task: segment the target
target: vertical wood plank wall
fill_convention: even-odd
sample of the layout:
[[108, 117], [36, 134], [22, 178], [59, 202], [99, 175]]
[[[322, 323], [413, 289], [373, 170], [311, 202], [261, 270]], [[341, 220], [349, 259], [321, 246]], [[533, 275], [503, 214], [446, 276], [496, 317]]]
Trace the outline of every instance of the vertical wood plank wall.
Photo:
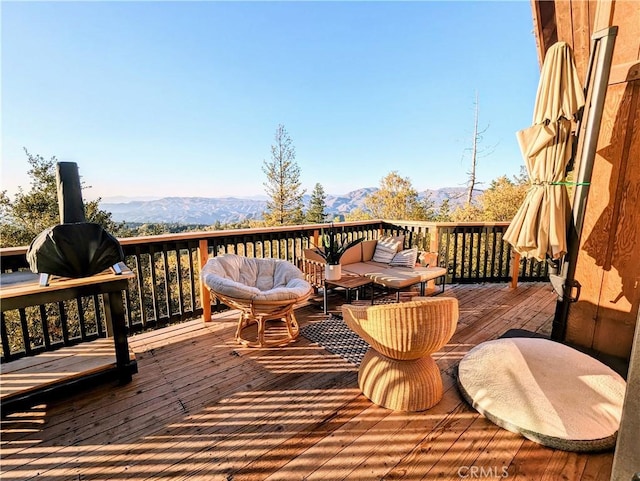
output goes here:
[[[567, 341], [619, 357], [629, 358], [640, 301], [640, 3], [633, 0], [558, 0], [554, 1], [555, 17], [540, 18], [540, 8], [537, 0], [532, 3], [541, 59], [552, 43], [549, 38], [541, 37], [541, 32], [557, 31], [557, 40], [568, 42], [572, 47], [580, 77], [584, 83], [589, 57], [590, 37], [594, 32], [615, 24], [619, 28], [614, 51], [611, 74], [609, 81], [578, 259], [576, 266], [576, 278], [582, 286], [580, 300], [570, 308], [567, 330]], [[548, 24], [555, 19], [555, 26]]]

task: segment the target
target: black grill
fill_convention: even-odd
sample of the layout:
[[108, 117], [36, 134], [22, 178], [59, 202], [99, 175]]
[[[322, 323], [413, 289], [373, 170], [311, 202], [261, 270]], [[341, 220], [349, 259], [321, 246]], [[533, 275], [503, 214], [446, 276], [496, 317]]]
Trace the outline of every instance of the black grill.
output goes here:
[[91, 276], [110, 268], [119, 273], [118, 263], [124, 260], [123, 252], [118, 240], [98, 224], [86, 222], [80, 182], [77, 164], [72, 162], [59, 162], [56, 166], [56, 175], [60, 220], [60, 224], [44, 230], [32, 241], [27, 252], [27, 260], [32, 271], [41, 274], [41, 285], [46, 285], [51, 275], [74, 278]]

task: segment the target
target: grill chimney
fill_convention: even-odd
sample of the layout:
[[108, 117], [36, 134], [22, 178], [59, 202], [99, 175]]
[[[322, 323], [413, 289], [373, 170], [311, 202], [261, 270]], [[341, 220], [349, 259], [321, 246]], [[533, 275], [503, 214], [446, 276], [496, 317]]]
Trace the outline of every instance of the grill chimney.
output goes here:
[[78, 168], [76, 162], [58, 162], [56, 166], [56, 171], [57, 193], [58, 197], [60, 224], [86, 222], [85, 214]]

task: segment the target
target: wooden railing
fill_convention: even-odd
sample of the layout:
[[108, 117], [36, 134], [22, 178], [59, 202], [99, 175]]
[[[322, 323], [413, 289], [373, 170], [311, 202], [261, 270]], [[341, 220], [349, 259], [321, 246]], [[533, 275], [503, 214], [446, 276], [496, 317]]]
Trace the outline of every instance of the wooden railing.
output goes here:
[[[210, 310], [223, 307], [211, 304], [208, 291], [201, 286], [199, 280], [200, 268], [208, 257], [226, 253], [284, 259], [298, 265], [306, 248], [317, 244], [321, 229], [330, 224], [199, 232], [120, 239], [125, 255], [125, 262], [136, 274], [125, 297], [126, 318], [130, 333], [158, 327], [203, 315], [207, 317]], [[511, 248], [501, 240], [507, 224], [462, 224], [374, 220], [336, 224], [354, 237], [374, 239], [387, 234], [405, 234], [405, 247], [416, 246], [423, 250], [439, 252], [439, 266], [448, 267], [448, 283], [479, 282], [505, 282], [511, 278]], [[2, 315], [2, 362], [105, 336], [104, 312], [98, 296], [8, 312]], [[0, 249], [2, 273], [28, 268], [25, 256], [27, 247]], [[539, 263], [521, 262], [519, 280], [542, 280], [546, 278], [546, 268]]]
[[448, 269], [447, 283], [507, 282], [512, 279], [515, 266], [518, 281], [526, 281], [548, 280], [548, 272], [546, 263], [530, 259], [520, 261], [515, 265], [513, 264], [514, 254], [510, 245], [503, 240], [503, 236], [509, 224], [508, 222], [488, 223], [442, 223], [395, 221], [385, 221], [385, 229], [394, 234], [404, 234], [409, 238], [404, 243], [424, 250], [438, 253], [439, 265]]

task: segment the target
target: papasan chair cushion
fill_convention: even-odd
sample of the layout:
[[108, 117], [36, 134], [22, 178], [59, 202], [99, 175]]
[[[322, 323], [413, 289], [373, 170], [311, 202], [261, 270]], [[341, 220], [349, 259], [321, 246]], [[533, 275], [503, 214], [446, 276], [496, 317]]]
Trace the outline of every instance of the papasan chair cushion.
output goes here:
[[[249, 258], [232, 254], [225, 254], [208, 260], [201, 272], [202, 280], [214, 296], [224, 303], [241, 311], [236, 336], [236, 341], [251, 347], [282, 346], [298, 337], [299, 329], [293, 310], [294, 304], [304, 300], [311, 294], [311, 287], [300, 270], [288, 261], [268, 258]], [[265, 336], [266, 322], [277, 320], [283, 321], [287, 330], [287, 336], [268, 340]], [[257, 341], [250, 341], [242, 336], [243, 329], [253, 323], [258, 323]]]
[[296, 299], [307, 294], [311, 286], [305, 281], [302, 272], [290, 262], [278, 259], [262, 258], [249, 258], [232, 254], [225, 254], [210, 259], [202, 269], [202, 277], [205, 283], [211, 290], [234, 298], [259, 301]]

